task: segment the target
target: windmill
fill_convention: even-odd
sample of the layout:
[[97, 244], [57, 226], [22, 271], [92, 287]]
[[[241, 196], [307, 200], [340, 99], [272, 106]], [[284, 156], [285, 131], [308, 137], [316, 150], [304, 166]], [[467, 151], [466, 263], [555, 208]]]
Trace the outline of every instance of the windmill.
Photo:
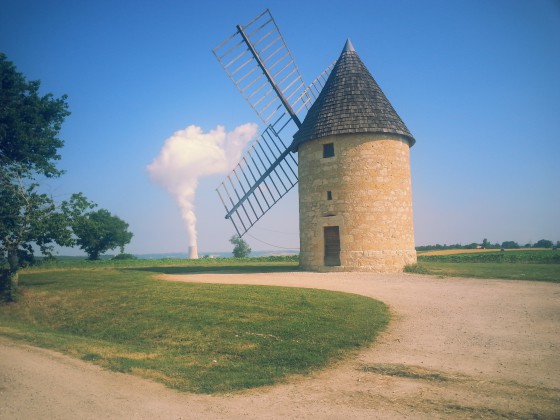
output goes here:
[[297, 161], [294, 154], [290, 153], [291, 139], [287, 140], [282, 137], [283, 133], [292, 132], [301, 126], [303, 117], [320, 92], [333, 66], [332, 64], [309, 86], [305, 85], [298, 68], [268, 8], [245, 26], [237, 25], [236, 32], [213, 49], [213, 53], [239, 90], [265, 124], [266, 128], [255, 143], [246, 151], [237, 165], [218, 187], [217, 192], [226, 210], [226, 218], [231, 220], [239, 236], [243, 235], [260, 219], [289, 191], [297, 184]]
[[[324, 271], [347, 271], [352, 270], [386, 272], [401, 271], [405, 265], [416, 262], [413, 225], [409, 151], [415, 140], [361, 60], [348, 39], [338, 59], [307, 88], [270, 12], [266, 10], [246, 26], [238, 25], [236, 32], [213, 50], [226, 72], [266, 125], [260, 137], [245, 153], [238, 164], [216, 190], [238, 234], [242, 236], [277, 202], [299, 182], [300, 232], [300, 266], [305, 269]], [[293, 138], [287, 139], [286, 133], [294, 133]], [[293, 156], [297, 151], [299, 163]]]

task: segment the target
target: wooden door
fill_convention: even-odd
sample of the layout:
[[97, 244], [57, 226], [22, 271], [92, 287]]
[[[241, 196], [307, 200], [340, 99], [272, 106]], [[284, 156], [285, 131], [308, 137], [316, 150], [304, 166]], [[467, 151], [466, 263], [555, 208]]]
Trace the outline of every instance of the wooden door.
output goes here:
[[339, 226], [332, 226], [330, 227], [324, 227], [324, 251], [324, 266], [341, 266], [340, 257], [340, 241]]

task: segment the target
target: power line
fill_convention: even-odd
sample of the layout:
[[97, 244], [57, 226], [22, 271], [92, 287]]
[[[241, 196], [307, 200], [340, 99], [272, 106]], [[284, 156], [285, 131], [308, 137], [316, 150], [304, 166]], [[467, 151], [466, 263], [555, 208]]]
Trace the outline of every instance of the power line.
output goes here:
[[256, 226], [252, 228], [256, 230], [261, 230], [271, 232], [280, 234], [285, 235], [298, 235], [298, 233], [294, 232], [287, 232], [279, 231], [271, 229], [260, 227], [256, 227]]
[[248, 233], [245, 234], [249, 236], [253, 239], [257, 241], [272, 247], [280, 249], [291, 250], [299, 249], [300, 248], [294, 247], [295, 248], [290, 248], [274, 245], [267, 242], [261, 240]]

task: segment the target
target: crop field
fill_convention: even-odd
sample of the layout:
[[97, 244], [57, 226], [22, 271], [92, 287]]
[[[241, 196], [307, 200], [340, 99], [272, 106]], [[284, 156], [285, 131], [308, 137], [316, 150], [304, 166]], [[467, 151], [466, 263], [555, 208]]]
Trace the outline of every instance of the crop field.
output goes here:
[[418, 260], [425, 262], [444, 262], [467, 263], [517, 263], [521, 264], [525, 263], [534, 264], [560, 264], [560, 251], [554, 250], [517, 250], [505, 251], [489, 250], [485, 252], [456, 253], [442, 254], [418, 255]]
[[[445, 255], [466, 254], [472, 254], [492, 252], [496, 252], [496, 249], [446, 249], [444, 250], [422, 251], [417, 252], [418, 256], [438, 256]], [[506, 250], [505, 252], [510, 252], [510, 250]]]
[[521, 252], [535, 252], [537, 253], [543, 251], [551, 251], [553, 250], [542, 248], [522, 248], [518, 249], [506, 249], [503, 251], [496, 249], [448, 249], [444, 250], [422, 251], [417, 252], [418, 256], [440, 256], [445, 255], [468, 254], [491, 253], [498, 252], [518, 253]]

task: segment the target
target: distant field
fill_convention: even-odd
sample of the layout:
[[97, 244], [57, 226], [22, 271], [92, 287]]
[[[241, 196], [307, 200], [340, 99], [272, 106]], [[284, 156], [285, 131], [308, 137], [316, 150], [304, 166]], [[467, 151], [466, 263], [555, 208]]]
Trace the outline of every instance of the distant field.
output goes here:
[[556, 264], [522, 264], [500, 263], [457, 263], [435, 262], [420, 262], [412, 272], [435, 275], [446, 277], [466, 277], [490, 279], [524, 280], [537, 281], [560, 282], [560, 265]]
[[107, 260], [90, 261], [85, 259], [65, 259], [47, 260], [28, 268], [27, 271], [59, 270], [74, 269], [125, 268], [143, 270], [169, 274], [178, 273], [205, 272], [235, 271], [239, 268], [246, 272], [287, 271], [297, 269], [300, 258], [296, 255], [286, 256], [252, 257], [246, 258], [201, 258], [197, 259], [175, 258], [149, 259]]
[[504, 251], [488, 250], [457, 250], [437, 251], [418, 254], [418, 264], [407, 267], [405, 271], [426, 274], [454, 277], [466, 277], [512, 279], [537, 280], [541, 281], [560, 282], [560, 251], [548, 249], [525, 249]]
[[468, 252], [441, 254], [422, 254], [418, 255], [418, 261], [433, 262], [466, 263], [517, 263], [521, 264], [525, 263], [536, 264], [560, 264], [560, 251], [548, 249], [539, 250], [533, 249], [528, 250], [511, 250], [507, 251], [491, 250], [483, 250], [483, 252]]
[[[430, 256], [445, 255], [466, 254], [479, 253], [494, 252], [501, 251], [496, 249], [449, 249], [447, 250], [423, 251], [417, 252], [418, 256]], [[520, 249], [507, 249], [503, 252], [534, 251], [541, 251], [546, 249], [536, 248], [522, 248]]]

